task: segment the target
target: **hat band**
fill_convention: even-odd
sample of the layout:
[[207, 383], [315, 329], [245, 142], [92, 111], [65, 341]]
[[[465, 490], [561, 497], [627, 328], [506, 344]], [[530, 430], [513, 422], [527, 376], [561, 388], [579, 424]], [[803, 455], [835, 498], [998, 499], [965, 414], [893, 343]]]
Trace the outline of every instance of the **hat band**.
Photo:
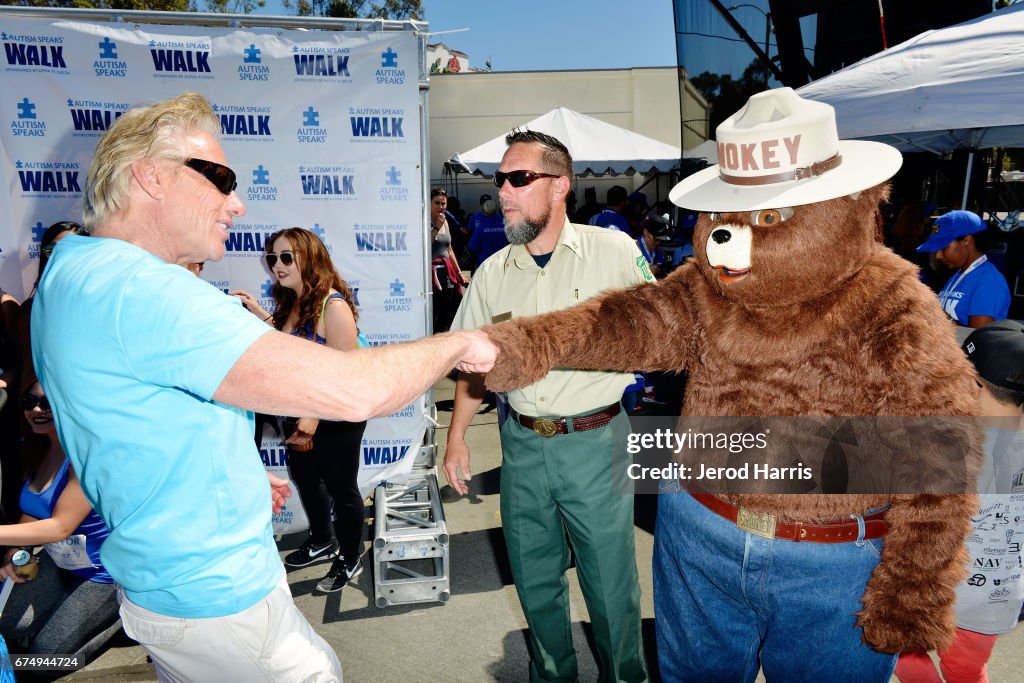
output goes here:
[[762, 176], [735, 176], [720, 172], [719, 176], [722, 181], [729, 184], [747, 186], [772, 184], [796, 180], [800, 180], [821, 175], [839, 166], [843, 159], [838, 152], [833, 157], [806, 167], [798, 168], [793, 171], [785, 172]]

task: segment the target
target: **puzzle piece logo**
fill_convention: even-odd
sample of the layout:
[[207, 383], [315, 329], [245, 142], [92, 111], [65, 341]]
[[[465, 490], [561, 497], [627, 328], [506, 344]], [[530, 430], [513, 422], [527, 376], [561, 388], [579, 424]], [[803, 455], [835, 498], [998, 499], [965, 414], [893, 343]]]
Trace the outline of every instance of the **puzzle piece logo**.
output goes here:
[[37, 118], [35, 111], [37, 105], [33, 103], [26, 97], [16, 105], [19, 110], [18, 119], [23, 120], [27, 119], [32, 120]]
[[392, 48], [389, 47], [385, 52], [381, 53], [382, 60], [381, 65], [382, 68], [398, 68], [398, 53], [394, 52]]
[[255, 47], [255, 43], [251, 43], [250, 46], [243, 51], [245, 55], [242, 63], [253, 64], [261, 64], [261, 50]]
[[320, 127], [319, 118], [319, 112], [315, 110], [311, 105], [306, 110], [302, 112], [303, 116], [303, 126], [308, 127]]
[[309, 231], [315, 234], [319, 239], [323, 240], [326, 233], [325, 228], [321, 227], [319, 223], [315, 223]]
[[409, 188], [402, 185], [402, 172], [398, 170], [396, 166], [392, 165], [389, 169], [385, 170], [384, 175], [384, 183], [379, 190], [380, 200], [388, 202], [405, 202], [409, 201]]
[[405, 297], [405, 284], [397, 278], [393, 282], [389, 283], [389, 289], [390, 293], [389, 296], [394, 297]]
[[269, 278], [261, 284], [261, 294], [262, 298], [268, 298], [272, 297], [273, 282]]
[[100, 49], [99, 58], [102, 59], [117, 59], [118, 57], [116, 50], [117, 45], [106, 36], [105, 39], [97, 44]]
[[269, 170], [265, 169], [261, 163], [252, 173], [253, 177], [252, 185], [270, 185], [270, 175]]
[[32, 232], [32, 240], [36, 243], [40, 243], [47, 228], [41, 222], [37, 222], [37, 224], [31, 228]]

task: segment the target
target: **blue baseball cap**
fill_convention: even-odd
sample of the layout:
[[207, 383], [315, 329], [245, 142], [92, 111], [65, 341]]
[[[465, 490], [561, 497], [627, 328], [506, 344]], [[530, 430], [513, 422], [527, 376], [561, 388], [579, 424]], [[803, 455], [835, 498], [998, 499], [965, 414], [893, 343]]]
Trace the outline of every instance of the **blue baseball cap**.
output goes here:
[[961, 238], [967, 235], [985, 231], [987, 226], [978, 215], [973, 212], [962, 210], [948, 212], [936, 219], [932, 227], [929, 239], [924, 243], [916, 248], [916, 252], [938, 252], [950, 244], [953, 240]]

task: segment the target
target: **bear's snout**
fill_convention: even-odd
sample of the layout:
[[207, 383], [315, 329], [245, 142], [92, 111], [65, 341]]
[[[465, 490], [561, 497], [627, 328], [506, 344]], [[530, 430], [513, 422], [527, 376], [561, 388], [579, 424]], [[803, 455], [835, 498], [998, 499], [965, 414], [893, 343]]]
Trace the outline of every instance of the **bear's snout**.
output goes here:
[[718, 271], [718, 279], [722, 282], [732, 284], [747, 276], [751, 269], [751, 264], [753, 233], [752, 229], [748, 226], [736, 224], [730, 224], [725, 226], [715, 227], [706, 239], [706, 256], [710, 267]]

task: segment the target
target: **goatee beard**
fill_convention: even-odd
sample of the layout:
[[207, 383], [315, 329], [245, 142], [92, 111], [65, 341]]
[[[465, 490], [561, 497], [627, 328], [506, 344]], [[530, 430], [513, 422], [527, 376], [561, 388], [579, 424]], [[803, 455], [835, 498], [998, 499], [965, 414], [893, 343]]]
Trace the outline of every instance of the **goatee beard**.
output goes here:
[[514, 223], [504, 222], [504, 229], [507, 239], [511, 244], [524, 245], [533, 241], [537, 238], [547, 224], [550, 218], [550, 211], [548, 211], [542, 216], [535, 219], [525, 216], [518, 222]]

